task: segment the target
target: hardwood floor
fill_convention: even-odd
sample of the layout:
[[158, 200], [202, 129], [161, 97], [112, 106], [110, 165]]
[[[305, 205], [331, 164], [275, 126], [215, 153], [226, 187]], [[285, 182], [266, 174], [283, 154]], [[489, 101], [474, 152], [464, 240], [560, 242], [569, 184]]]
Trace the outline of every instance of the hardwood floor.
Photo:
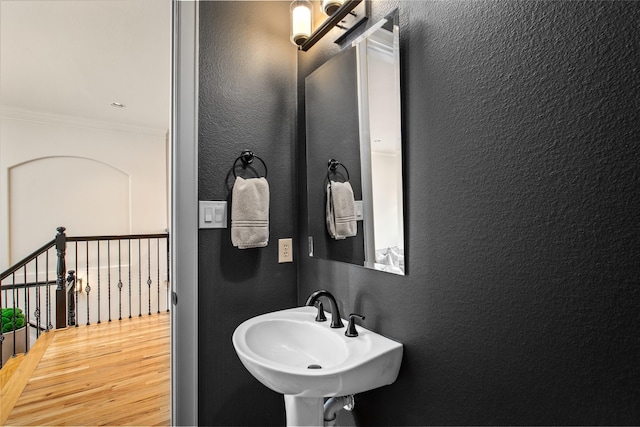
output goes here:
[[139, 317], [52, 332], [53, 338], [7, 419], [6, 425], [73, 425], [77, 426], [170, 425], [170, 316], [168, 312], [154, 315]]

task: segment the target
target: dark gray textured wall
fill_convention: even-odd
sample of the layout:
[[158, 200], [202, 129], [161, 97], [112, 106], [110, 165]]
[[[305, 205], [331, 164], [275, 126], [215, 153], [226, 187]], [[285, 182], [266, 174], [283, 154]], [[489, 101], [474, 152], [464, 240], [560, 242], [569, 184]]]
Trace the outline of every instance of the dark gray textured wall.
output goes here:
[[[473, 2], [378, 1], [372, 3], [372, 22], [380, 18], [396, 6], [400, 6], [405, 159], [407, 276], [402, 277], [335, 262], [299, 257], [299, 304], [317, 288], [327, 288], [340, 300], [343, 313], [358, 312], [367, 315], [365, 325], [406, 344], [401, 376], [394, 385], [358, 395], [354, 419], [358, 425], [545, 425], [640, 424], [640, 278], [640, 79], [636, 60], [640, 55], [640, 2], [509, 1]], [[340, 49], [326, 39], [298, 57], [298, 88], [306, 75]], [[300, 245], [307, 243], [304, 174], [298, 174]], [[298, 163], [304, 162], [304, 150], [299, 151]], [[299, 90], [299, 109], [305, 105]]]
[[256, 315], [296, 305], [296, 264], [277, 264], [277, 239], [296, 236], [295, 130], [296, 126], [295, 81], [296, 51], [289, 41], [289, 2], [200, 2], [200, 68], [198, 194], [200, 200], [227, 200], [234, 179], [230, 173], [233, 162], [244, 148], [252, 150], [267, 163], [270, 188], [270, 240], [267, 248], [242, 250], [232, 247], [229, 228], [220, 230], [199, 230], [199, 286], [198, 329], [199, 349], [198, 419], [200, 425], [284, 425], [284, 405], [282, 396], [271, 391], [254, 379], [242, 365], [234, 351], [231, 341], [232, 332], [241, 322]]
[[[399, 4], [401, 13], [408, 276], [400, 277], [335, 262], [299, 257], [299, 304], [315, 289], [328, 288], [340, 299], [343, 312], [358, 311], [367, 315], [366, 325], [406, 344], [403, 365], [397, 384], [359, 395], [354, 418], [358, 425], [537, 424], [640, 424], [639, 324], [638, 320], [640, 255], [639, 246], [639, 85], [635, 64], [640, 44], [637, 28], [640, 4], [628, 2], [379, 2], [372, 3], [373, 22]], [[199, 199], [227, 199], [229, 168], [241, 149], [250, 148], [267, 161], [272, 192], [271, 244], [264, 250], [240, 251], [231, 246], [228, 229], [200, 231], [199, 251], [199, 418], [202, 425], [275, 425], [284, 423], [282, 398], [256, 382], [242, 367], [229, 341], [234, 328], [246, 317], [296, 304], [296, 274], [294, 264], [277, 265], [275, 241], [296, 233], [296, 207], [301, 248], [306, 244], [306, 201], [304, 174], [298, 172], [306, 154], [295, 146], [295, 54], [288, 42], [288, 2], [201, 2]], [[325, 40], [298, 58], [298, 82], [340, 48]], [[293, 180], [298, 179], [299, 201]]]

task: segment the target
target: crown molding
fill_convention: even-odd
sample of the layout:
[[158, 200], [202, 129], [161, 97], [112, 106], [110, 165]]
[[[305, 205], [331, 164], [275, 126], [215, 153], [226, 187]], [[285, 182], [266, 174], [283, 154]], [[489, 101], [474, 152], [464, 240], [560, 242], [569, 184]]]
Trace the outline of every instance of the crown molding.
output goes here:
[[159, 137], [166, 137], [168, 129], [157, 128], [138, 126], [106, 121], [96, 120], [82, 117], [61, 115], [47, 112], [37, 111], [2, 105], [0, 105], [0, 117], [27, 121], [45, 123], [64, 126], [91, 129], [141, 134]]

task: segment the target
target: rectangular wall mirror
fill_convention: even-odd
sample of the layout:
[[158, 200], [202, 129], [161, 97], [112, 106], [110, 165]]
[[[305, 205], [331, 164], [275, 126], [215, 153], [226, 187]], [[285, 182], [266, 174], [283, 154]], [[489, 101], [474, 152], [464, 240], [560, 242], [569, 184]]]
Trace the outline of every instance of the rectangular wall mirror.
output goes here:
[[[404, 251], [403, 190], [398, 10], [389, 15], [369, 29], [350, 46], [331, 58], [307, 77], [305, 81], [308, 216], [309, 232], [309, 256], [349, 263], [401, 275], [405, 274]], [[354, 236], [337, 240], [331, 237], [327, 228], [327, 186], [330, 176], [332, 180], [350, 182], [358, 208], [357, 229]], [[330, 158], [341, 163], [335, 171], [328, 170]]]

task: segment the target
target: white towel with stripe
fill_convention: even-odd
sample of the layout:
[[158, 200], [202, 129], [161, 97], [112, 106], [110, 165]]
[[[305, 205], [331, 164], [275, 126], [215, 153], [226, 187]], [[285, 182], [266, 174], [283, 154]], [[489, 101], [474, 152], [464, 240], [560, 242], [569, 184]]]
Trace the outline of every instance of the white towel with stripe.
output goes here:
[[269, 238], [269, 185], [265, 177], [245, 179], [241, 177], [237, 177], [234, 184], [232, 192], [231, 223], [231, 236], [232, 244], [240, 249], [258, 248], [267, 246]]
[[353, 190], [349, 182], [345, 182], [329, 181], [326, 191], [327, 195], [326, 206], [326, 216], [327, 230], [331, 237], [337, 240], [341, 240], [350, 237], [356, 236], [357, 232], [356, 213], [355, 202]]

